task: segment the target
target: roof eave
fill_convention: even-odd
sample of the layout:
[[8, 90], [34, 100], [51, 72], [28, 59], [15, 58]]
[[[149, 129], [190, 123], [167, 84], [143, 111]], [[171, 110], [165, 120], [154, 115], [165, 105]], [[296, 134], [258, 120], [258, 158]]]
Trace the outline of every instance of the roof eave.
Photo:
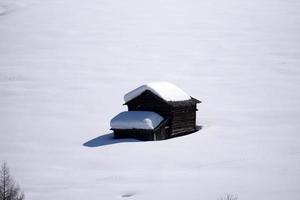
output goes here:
[[191, 96], [191, 99], [195, 101], [197, 103], [201, 103], [203, 102]]
[[[167, 101], [161, 98], [155, 94], [151, 91], [149, 90], [144, 91], [143, 93], [136, 97], [124, 103], [123, 104], [123, 105], [127, 105], [132, 101], [137, 98], [145, 92], [147, 91], [152, 93], [155, 97], [168, 104], [172, 104], [174, 102], [181, 102], [179, 101]], [[191, 99], [189, 100], [180, 100], [183, 101], [188, 101], [193, 100], [196, 104], [201, 103], [203, 102], [199, 100], [191, 96], [190, 95]]]

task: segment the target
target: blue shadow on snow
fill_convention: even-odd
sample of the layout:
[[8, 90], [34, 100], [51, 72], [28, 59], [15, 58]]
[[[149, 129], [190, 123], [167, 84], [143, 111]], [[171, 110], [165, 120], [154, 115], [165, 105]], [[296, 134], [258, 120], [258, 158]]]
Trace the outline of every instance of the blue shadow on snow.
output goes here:
[[[110, 133], [106, 134], [99, 136], [84, 143], [83, 146], [90, 147], [98, 147], [103, 146], [116, 144], [121, 143], [139, 142], [144, 142], [146, 141], [142, 141], [134, 139], [129, 138], [123, 139], [116, 139], [114, 138], [113, 133]], [[176, 137], [179, 137], [189, 135], [193, 133], [197, 132], [202, 129], [202, 127], [201, 125], [197, 125], [196, 127], [196, 131], [194, 132], [189, 133], [181, 135], [177, 135]]]
[[90, 147], [98, 147], [102, 146], [111, 145], [119, 143], [139, 142], [141, 142], [141, 141], [134, 139], [114, 139], [113, 134], [114, 133], [109, 133], [107, 134], [106, 134], [99, 136], [84, 143], [83, 146]]

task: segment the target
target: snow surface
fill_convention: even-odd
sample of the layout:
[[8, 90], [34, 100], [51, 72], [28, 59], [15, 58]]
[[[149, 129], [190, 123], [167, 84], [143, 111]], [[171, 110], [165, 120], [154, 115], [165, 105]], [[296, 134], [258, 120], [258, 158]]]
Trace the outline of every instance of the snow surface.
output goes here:
[[133, 99], [141, 94], [145, 91], [148, 90], [152, 92], [166, 101], [179, 101], [190, 100], [191, 98], [189, 95], [184, 92], [184, 91], [173, 84], [168, 82], [153, 82], [141, 86], [131, 91], [124, 96], [124, 101], [127, 102]]
[[146, 111], [126, 111], [121, 113], [120, 113], [111, 120], [110, 124], [111, 128], [118, 129], [154, 129], [163, 121], [163, 117], [162, 117], [158, 114], [154, 112]]
[[[239, 200], [266, 200], [299, 199], [300, 195], [300, 66], [300, 0], [187, 0], [183, 1], [137, 0], [118, 1], [114, 0], [0, 0], [1, 7], [0, 24], [0, 160], [6, 160], [14, 177], [25, 191], [28, 200], [51, 200], [55, 199], [70, 200], [115, 200], [125, 198], [143, 200], [164, 199], [216, 200], [227, 193], [238, 195]], [[112, 140], [109, 123], [114, 114], [126, 110], [122, 98], [124, 93], [139, 85], [155, 81], [170, 81], [204, 102], [198, 106], [197, 122], [204, 127], [195, 134], [158, 142], [140, 142], [132, 140]]]

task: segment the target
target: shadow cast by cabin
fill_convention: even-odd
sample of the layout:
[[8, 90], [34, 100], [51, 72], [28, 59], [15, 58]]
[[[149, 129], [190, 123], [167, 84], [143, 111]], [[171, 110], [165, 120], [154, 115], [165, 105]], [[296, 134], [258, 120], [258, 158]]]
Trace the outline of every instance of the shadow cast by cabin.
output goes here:
[[[84, 143], [83, 146], [88, 147], [92, 147], [90, 148], [97, 147], [98, 147], [110, 145], [121, 143], [141, 142], [146, 142], [140, 140], [129, 138], [118, 139], [114, 138], [114, 134], [113, 133], [110, 133], [106, 134], [99, 136]], [[197, 132], [202, 129], [202, 126], [196, 125], [197, 128], [196, 132]], [[186, 134], [179, 135], [176, 137], [179, 137], [191, 134], [192, 133], [190, 133]]]
[[134, 139], [129, 139], [131, 138], [125, 139], [115, 139], [113, 133], [109, 133], [107, 134], [106, 134], [99, 136], [84, 143], [83, 146], [90, 147], [98, 147], [103, 146], [116, 144], [121, 143], [137, 142], [141, 142], [141, 141]]

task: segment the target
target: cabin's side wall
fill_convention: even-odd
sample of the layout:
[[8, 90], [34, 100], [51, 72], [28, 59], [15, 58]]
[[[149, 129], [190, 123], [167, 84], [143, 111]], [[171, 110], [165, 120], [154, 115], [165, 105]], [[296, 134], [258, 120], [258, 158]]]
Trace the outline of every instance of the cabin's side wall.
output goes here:
[[185, 105], [173, 107], [173, 109], [172, 114], [173, 112], [171, 123], [171, 136], [173, 136], [190, 133], [196, 131], [196, 104], [192, 104], [188, 105]]

